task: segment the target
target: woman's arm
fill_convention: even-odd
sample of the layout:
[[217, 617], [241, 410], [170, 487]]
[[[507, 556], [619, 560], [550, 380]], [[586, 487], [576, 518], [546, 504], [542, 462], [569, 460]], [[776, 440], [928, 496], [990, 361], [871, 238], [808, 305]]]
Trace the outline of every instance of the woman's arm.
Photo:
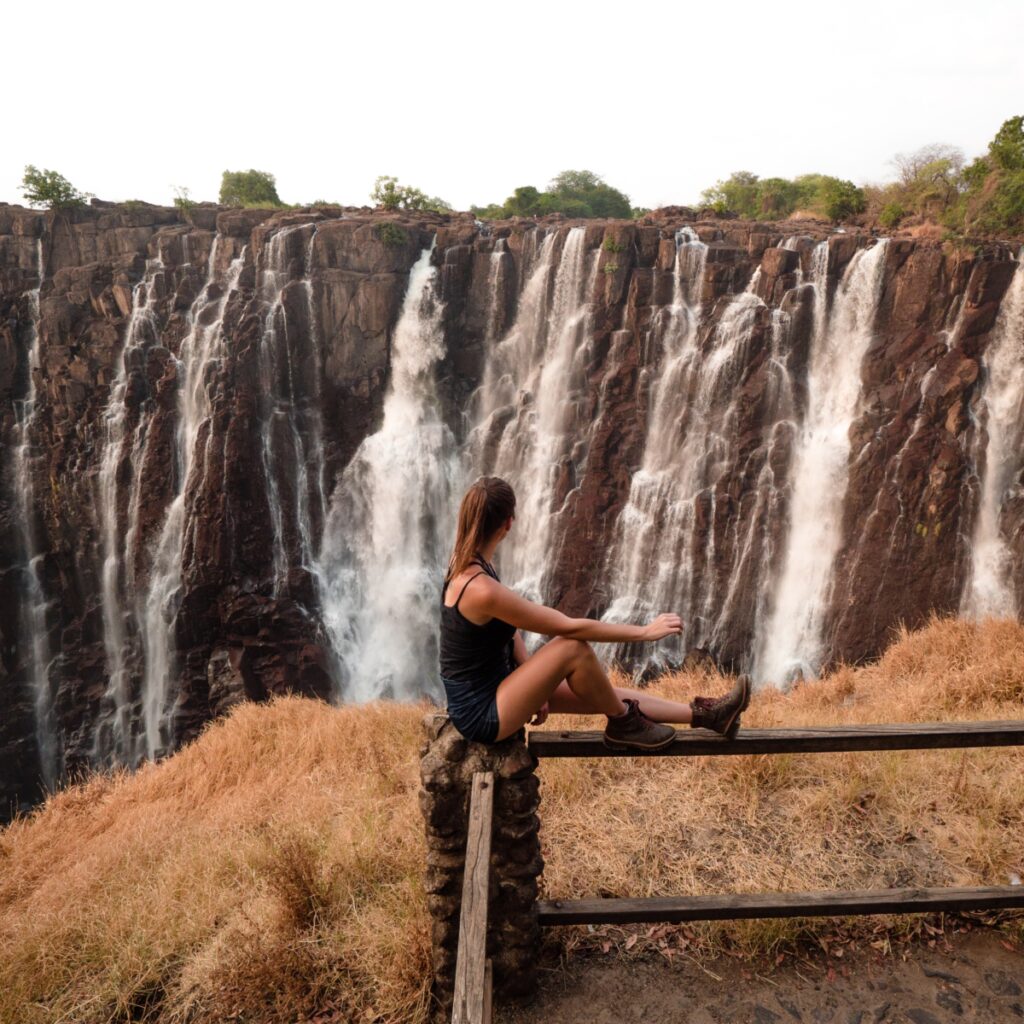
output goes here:
[[528, 659], [529, 654], [518, 628], [514, 634], [513, 643], [513, 656], [516, 666], [523, 664]]
[[682, 633], [682, 623], [679, 615], [664, 612], [646, 626], [608, 623], [586, 618], [571, 618], [555, 609], [529, 601], [498, 582], [481, 576], [481, 582], [473, 598], [473, 607], [483, 614], [489, 614], [522, 629], [549, 636], [561, 636], [582, 640], [612, 642], [632, 642], [657, 640], [668, 635]]

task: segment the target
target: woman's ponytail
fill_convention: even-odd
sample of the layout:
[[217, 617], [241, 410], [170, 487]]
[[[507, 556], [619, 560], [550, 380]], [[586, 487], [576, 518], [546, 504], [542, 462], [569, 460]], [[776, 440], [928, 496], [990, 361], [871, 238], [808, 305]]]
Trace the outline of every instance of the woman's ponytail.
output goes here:
[[510, 485], [503, 479], [493, 476], [481, 476], [470, 486], [463, 497], [459, 508], [454, 549], [449, 563], [448, 578], [456, 576], [468, 566], [475, 554], [509, 516], [515, 515], [515, 495]]

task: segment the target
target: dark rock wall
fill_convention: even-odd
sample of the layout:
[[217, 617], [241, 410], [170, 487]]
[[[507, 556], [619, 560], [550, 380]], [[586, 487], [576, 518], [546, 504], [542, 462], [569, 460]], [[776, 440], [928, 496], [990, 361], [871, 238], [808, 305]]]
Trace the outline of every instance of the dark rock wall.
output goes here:
[[[95, 206], [64, 216], [0, 206], [0, 805], [32, 799], [40, 769], [35, 729], [32, 647], [26, 634], [26, 560], [13, 465], [18, 436], [16, 405], [26, 397], [32, 328], [29, 293], [38, 286], [37, 239], [43, 252], [35, 412], [29, 424], [32, 530], [46, 609], [47, 683], [64, 772], [92, 763], [110, 681], [104, 640], [101, 466], [110, 428], [107, 412], [133, 310], [133, 290], [153, 267], [152, 329], [131, 353], [113, 513], [125, 548], [116, 583], [128, 609], [152, 570], [153, 548], [175, 495], [185, 486], [180, 585], [168, 614], [175, 665], [172, 749], [233, 703], [291, 689], [323, 697], [331, 693], [332, 656], [301, 554], [303, 531], [287, 510], [296, 507], [282, 421], [294, 426], [307, 476], [323, 483], [309, 503], [308, 532], [316, 544], [329, 491], [362, 439], [379, 426], [389, 369], [389, 345], [413, 263], [434, 237], [448, 353], [437, 369], [444, 416], [457, 438], [466, 437], [466, 403], [481, 379], [489, 346], [513, 321], [534, 225], [519, 221], [482, 230], [468, 216], [392, 218], [368, 212], [197, 210], [188, 223], [176, 209]], [[862, 407], [851, 434], [850, 478], [827, 626], [829, 656], [858, 659], [878, 652], [896, 621], [918, 624], [933, 611], [955, 612], [965, 583], [984, 443], [978, 370], [1014, 266], [1010, 250], [993, 244], [968, 257], [931, 242], [896, 239], [889, 244], [874, 341], [862, 366]], [[712, 221], [693, 225], [709, 248], [703, 281], [701, 338], [707, 346], [730, 295], [744, 289], [758, 268], [759, 308], [730, 388], [735, 410], [726, 454], [700, 511], [701, 553], [696, 563], [721, 608], [712, 655], [735, 665], [750, 657], [763, 586], [758, 567], [776, 565], [786, 537], [787, 474], [806, 375], [812, 318], [796, 272], [809, 273], [812, 246], [828, 233], [818, 225]], [[573, 411], [581, 441], [560, 466], [554, 504], [555, 558], [549, 601], [570, 614], [600, 615], [611, 600], [603, 558], [643, 453], [651, 388], [660, 358], [650, 339], [652, 317], [671, 300], [676, 229], [689, 221], [679, 217], [586, 224], [586, 247], [598, 253], [584, 391]], [[187, 482], [176, 450], [182, 345], [205, 282], [214, 298], [238, 258], [242, 269], [223, 309], [224, 356], [206, 368], [210, 411]], [[796, 409], [783, 410], [772, 390], [772, 309], [790, 314], [786, 359]], [[137, 619], [128, 614], [129, 705], [138, 718], [143, 651]], [[833, 288], [866, 236], [834, 233], [829, 240], [829, 286]], [[266, 288], [271, 270], [281, 298], [270, 336]], [[1008, 509], [1014, 546], [1024, 560], [1023, 514]], [[276, 523], [267, 495], [272, 483], [281, 492], [282, 517]], [[276, 573], [274, 552], [284, 552], [288, 572]], [[568, 231], [555, 219], [539, 230]]]

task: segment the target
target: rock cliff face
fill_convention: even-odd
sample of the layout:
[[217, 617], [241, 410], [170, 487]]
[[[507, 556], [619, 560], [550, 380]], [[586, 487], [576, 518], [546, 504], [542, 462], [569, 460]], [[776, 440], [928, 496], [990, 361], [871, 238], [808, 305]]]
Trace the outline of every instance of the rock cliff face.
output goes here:
[[[499, 552], [504, 580], [568, 613], [630, 620], [674, 608], [687, 622], [680, 644], [606, 651], [638, 669], [680, 660], [693, 648], [771, 679], [877, 653], [898, 621], [916, 625], [934, 611], [1013, 612], [1024, 604], [1024, 492], [1021, 457], [1021, 306], [1014, 253], [996, 244], [966, 255], [929, 242], [832, 232], [817, 225], [698, 221], [686, 210], [665, 210], [639, 223], [510, 222], [485, 227], [464, 216], [395, 217], [362, 210], [221, 211], [99, 205], [64, 216], [0, 205], [0, 801], [7, 807], [85, 765], [133, 763], [170, 752], [234, 702], [291, 690], [335, 700], [436, 691], [436, 639], [430, 631], [461, 489], [480, 471], [506, 475], [518, 491], [517, 529]], [[984, 530], [994, 556], [981, 565], [974, 543]]]

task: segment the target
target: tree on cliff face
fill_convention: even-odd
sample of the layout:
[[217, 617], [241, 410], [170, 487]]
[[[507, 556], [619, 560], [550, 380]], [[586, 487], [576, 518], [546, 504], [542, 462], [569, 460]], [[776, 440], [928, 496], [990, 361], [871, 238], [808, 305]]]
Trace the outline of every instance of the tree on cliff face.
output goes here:
[[430, 211], [441, 213], [452, 211], [451, 205], [438, 197], [428, 196], [418, 188], [401, 185], [395, 176], [381, 175], [375, 181], [371, 197], [377, 205], [387, 210]]
[[45, 169], [41, 170], [32, 165], [26, 165], [22, 183], [22, 194], [31, 206], [42, 206], [53, 210], [67, 209], [84, 205], [87, 199], [92, 197], [90, 193], [84, 193], [75, 188], [64, 176], [53, 170]]
[[223, 171], [218, 202], [230, 206], [267, 206], [278, 207], [284, 205], [278, 196], [275, 177], [268, 172], [252, 169], [245, 171]]

